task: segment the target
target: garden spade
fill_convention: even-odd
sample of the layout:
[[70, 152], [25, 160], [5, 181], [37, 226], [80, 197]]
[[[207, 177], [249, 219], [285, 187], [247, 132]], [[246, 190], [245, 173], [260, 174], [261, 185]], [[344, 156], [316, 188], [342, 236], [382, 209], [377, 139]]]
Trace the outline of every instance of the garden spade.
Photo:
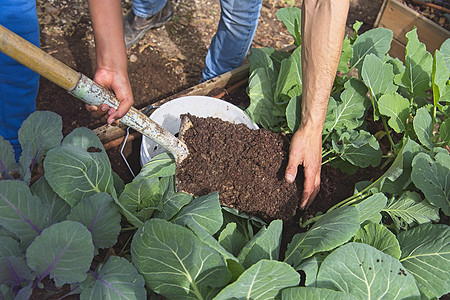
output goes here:
[[[70, 94], [80, 99], [90, 105], [94, 105], [98, 106], [104, 104], [117, 109], [119, 102], [113, 93], [107, 90], [93, 81], [83, 74], [79, 73], [47, 53], [4, 27], [0, 25], [0, 51], [41, 75], [66, 90]], [[120, 119], [121, 122], [146, 136], [166, 149], [174, 155], [177, 165], [181, 163], [189, 154], [186, 144], [141, 112], [132, 106], [125, 116]]]

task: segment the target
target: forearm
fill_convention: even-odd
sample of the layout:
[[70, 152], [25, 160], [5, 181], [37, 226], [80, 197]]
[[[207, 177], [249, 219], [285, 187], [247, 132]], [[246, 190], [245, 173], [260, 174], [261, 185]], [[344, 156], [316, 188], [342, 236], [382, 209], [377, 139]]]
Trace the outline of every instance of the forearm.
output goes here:
[[302, 10], [302, 78], [303, 82], [302, 103], [302, 116], [301, 127], [308, 127], [317, 132], [322, 131], [331, 89], [335, 78], [341, 52], [343, 40], [345, 32], [345, 27], [349, 6], [349, 0], [304, 0]]
[[97, 68], [100, 69], [106, 69], [112, 71], [126, 72], [127, 68], [127, 60], [126, 51], [123, 34], [121, 4], [121, 0], [88, 0], [94, 33], [96, 46]]

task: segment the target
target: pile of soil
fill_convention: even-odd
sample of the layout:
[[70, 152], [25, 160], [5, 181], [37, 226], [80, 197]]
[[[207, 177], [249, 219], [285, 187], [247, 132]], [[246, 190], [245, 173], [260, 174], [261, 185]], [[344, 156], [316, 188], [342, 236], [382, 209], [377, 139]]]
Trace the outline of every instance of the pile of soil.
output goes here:
[[302, 194], [303, 178], [299, 175], [295, 184], [289, 184], [284, 179], [284, 173], [288, 162], [289, 146], [289, 138], [283, 134], [276, 134], [264, 129], [253, 130], [242, 124], [235, 124], [213, 117], [203, 118], [187, 115], [193, 125], [181, 137], [189, 148], [189, 156], [178, 166], [176, 175], [178, 188], [196, 196], [201, 196], [217, 191], [222, 205], [232, 207], [258, 217], [268, 222], [275, 219], [281, 219], [287, 221], [293, 221]]

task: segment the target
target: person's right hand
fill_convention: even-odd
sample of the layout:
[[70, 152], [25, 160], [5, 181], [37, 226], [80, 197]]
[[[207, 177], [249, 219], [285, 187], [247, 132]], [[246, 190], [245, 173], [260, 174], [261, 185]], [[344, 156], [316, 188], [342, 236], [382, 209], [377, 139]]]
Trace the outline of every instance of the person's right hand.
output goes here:
[[302, 197], [300, 205], [300, 209], [306, 209], [313, 201], [320, 189], [320, 179], [322, 156], [322, 131], [318, 132], [317, 128], [300, 127], [295, 133], [291, 141], [289, 156], [289, 159], [285, 174], [285, 180], [290, 183], [294, 182], [297, 175], [298, 166], [302, 165], [304, 169], [304, 184]]
[[119, 119], [125, 115], [133, 104], [134, 102], [131, 87], [127, 73], [114, 71], [106, 69], [98, 69], [94, 77], [94, 81], [105, 88], [114, 92], [116, 97], [120, 103], [118, 109], [111, 108], [104, 104], [97, 106], [86, 105], [86, 109], [90, 112], [92, 116], [98, 118], [105, 117], [107, 123], [110, 124], [117, 125]]

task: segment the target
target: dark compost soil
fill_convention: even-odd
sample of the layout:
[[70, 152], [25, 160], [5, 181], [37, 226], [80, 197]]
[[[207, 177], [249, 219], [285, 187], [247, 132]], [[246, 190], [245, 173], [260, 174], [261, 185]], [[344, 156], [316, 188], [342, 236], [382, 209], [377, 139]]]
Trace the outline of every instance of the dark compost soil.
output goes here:
[[194, 124], [181, 136], [189, 148], [189, 155], [178, 167], [176, 176], [179, 189], [197, 196], [201, 196], [217, 191], [222, 205], [232, 207], [265, 220], [282, 219], [286, 221], [292, 221], [297, 209], [302, 190], [303, 178], [299, 178], [300, 187], [296, 184], [289, 184], [284, 179], [284, 172], [288, 162], [289, 140], [286, 135], [273, 133], [265, 129], [252, 130], [243, 124], [233, 124], [217, 118], [201, 118], [189, 115], [189, 119]]

